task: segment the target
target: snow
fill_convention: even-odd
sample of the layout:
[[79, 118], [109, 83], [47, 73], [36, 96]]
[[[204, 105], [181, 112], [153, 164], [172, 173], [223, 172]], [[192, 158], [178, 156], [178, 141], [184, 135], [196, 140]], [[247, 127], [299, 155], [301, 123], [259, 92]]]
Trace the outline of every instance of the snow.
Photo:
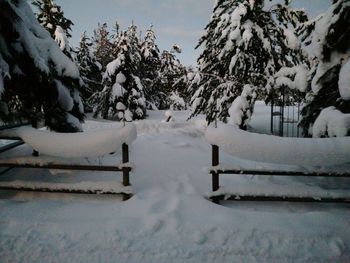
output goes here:
[[236, 157], [259, 162], [273, 163], [290, 165], [311, 166], [327, 166], [346, 163], [350, 160], [350, 137], [334, 138], [286, 138], [269, 135], [251, 133], [239, 129], [234, 125], [222, 124], [217, 128], [209, 127], [206, 133], [206, 139], [210, 144], [217, 145], [226, 152]]
[[332, 106], [331, 106], [322, 110], [316, 120], [312, 128], [312, 136], [316, 138], [324, 136], [335, 137], [343, 137], [349, 135], [350, 131], [350, 114], [344, 114]]
[[[66, 111], [71, 111], [74, 105], [73, 99], [70, 94], [70, 91], [63, 85], [61, 81], [55, 80], [56, 86], [58, 93], [58, 102], [61, 107]], [[79, 97], [77, 101], [81, 101], [81, 99]]]
[[[0, 257], [2, 262], [119, 262], [169, 263], [176, 262], [202, 263], [211, 262], [350, 262], [350, 212], [348, 205], [326, 204], [259, 203], [249, 202], [225, 202], [221, 205], [216, 205], [204, 198], [210, 190], [211, 178], [202, 168], [210, 165], [210, 145], [204, 140], [205, 124], [204, 115], [186, 122], [189, 111], [173, 111], [176, 122], [164, 123], [164, 111], [148, 111], [149, 117], [145, 120], [135, 122], [139, 138], [130, 146], [130, 161], [135, 165], [130, 179], [135, 196], [125, 202], [119, 202], [116, 196], [103, 196], [39, 194], [0, 191], [1, 218], [0, 223]], [[323, 190], [326, 194], [336, 188], [335, 195], [348, 188], [349, 181], [342, 180], [335, 182], [326, 178], [318, 179], [256, 177], [240, 175], [228, 178], [221, 177], [222, 185], [245, 190], [272, 191], [279, 186], [282, 191], [288, 188], [303, 192], [312, 186], [314, 192]], [[64, 174], [51, 175], [47, 170], [14, 169], [1, 176], [0, 181], [7, 179], [27, 181], [34, 178], [38, 181], [71, 183], [86, 182], [107, 185], [120, 179], [115, 173], [94, 173], [72, 172], [72, 176]], [[240, 160], [220, 151], [220, 161], [241, 166], [256, 167], [257, 163]], [[95, 160], [90, 158], [84, 161], [105, 164], [118, 164], [121, 156], [116, 153]], [[86, 131], [98, 130], [112, 123], [87, 121], [84, 127]], [[23, 152], [32, 153], [25, 144], [12, 152], [15, 157]]]
[[339, 80], [338, 82], [339, 90], [341, 97], [345, 100], [350, 100], [350, 59], [348, 59], [346, 63], [342, 66], [339, 75]]
[[300, 42], [296, 35], [295, 35], [293, 31], [285, 28], [284, 30], [284, 34], [286, 38], [285, 41], [286, 41], [286, 45], [291, 49], [299, 49], [300, 47]]
[[123, 143], [130, 144], [135, 140], [137, 135], [136, 128], [133, 124], [129, 124], [124, 127], [113, 126], [99, 130], [82, 132], [80, 133], [59, 133], [35, 129], [31, 127], [23, 127], [12, 129], [8, 131], [3, 131], [1, 134], [5, 136], [9, 136], [20, 137], [23, 141], [42, 154], [46, 155], [71, 158], [72, 157], [83, 157], [102, 156], [114, 152], [121, 147]]
[[126, 79], [125, 75], [121, 72], [119, 72], [116, 76], [116, 81], [117, 83], [122, 84], [126, 81]]
[[65, 32], [62, 27], [58, 26], [57, 26], [54, 34], [55, 36], [55, 41], [57, 42], [59, 46], [62, 51], [66, 49], [68, 45], [68, 39]]
[[275, 75], [276, 81], [275, 79], [276, 85], [277, 87], [286, 86], [291, 89], [295, 89], [304, 92], [307, 90], [308, 69], [306, 65], [297, 65], [299, 66], [289, 67], [282, 67]]

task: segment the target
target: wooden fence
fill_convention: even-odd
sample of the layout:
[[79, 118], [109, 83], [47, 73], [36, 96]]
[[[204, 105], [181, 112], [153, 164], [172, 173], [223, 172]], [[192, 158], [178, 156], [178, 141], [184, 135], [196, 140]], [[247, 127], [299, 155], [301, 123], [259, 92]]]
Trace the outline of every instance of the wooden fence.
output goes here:
[[244, 174], [248, 175], [269, 176], [293, 176], [316, 177], [350, 178], [350, 173], [348, 172], [341, 173], [331, 172], [309, 172], [287, 171], [279, 171], [275, 170], [273, 171], [251, 170], [225, 169], [226, 170], [219, 169], [215, 169], [215, 167], [219, 167], [219, 147], [216, 145], [212, 145], [212, 168], [210, 172], [212, 176], [212, 190], [213, 192], [210, 198], [213, 202], [218, 203], [222, 200], [249, 201], [279, 201], [302, 202], [323, 202], [346, 203], [350, 203], [350, 194], [347, 198], [327, 197], [322, 198], [306, 197], [284, 196], [254, 195], [232, 195], [228, 197], [222, 194], [216, 195], [215, 192], [219, 190], [220, 186], [220, 174], [227, 174], [240, 175]]
[[[125, 142], [122, 146], [122, 165], [90, 165], [70, 164], [66, 164], [50, 162], [44, 164], [40, 162], [18, 162], [11, 160], [1, 160], [0, 166], [5, 168], [0, 174], [1, 175], [14, 168], [23, 168], [46, 169], [72, 170], [93, 171], [122, 172], [122, 185], [126, 187], [130, 185], [130, 173], [132, 169], [131, 167], [126, 165], [129, 163], [129, 147]], [[14, 186], [4, 186], [0, 184], [0, 189], [7, 190], [29, 191], [44, 192], [72, 193], [91, 194], [117, 194], [122, 195], [124, 201], [128, 199], [132, 196], [128, 191], [117, 193], [110, 191], [101, 191], [101, 189], [91, 190], [76, 190], [61, 188], [60, 189], [54, 188], [46, 188], [38, 187], [32, 188], [18, 185]], [[7, 145], [0, 147], [0, 153], [7, 151], [25, 143], [20, 138], [8, 137], [1, 137], [0, 139], [5, 139], [16, 140], [16, 141]], [[0, 129], [5, 129], [14, 128], [30, 124], [28, 123], [2, 126]], [[33, 156], [39, 156], [38, 152], [34, 150]]]

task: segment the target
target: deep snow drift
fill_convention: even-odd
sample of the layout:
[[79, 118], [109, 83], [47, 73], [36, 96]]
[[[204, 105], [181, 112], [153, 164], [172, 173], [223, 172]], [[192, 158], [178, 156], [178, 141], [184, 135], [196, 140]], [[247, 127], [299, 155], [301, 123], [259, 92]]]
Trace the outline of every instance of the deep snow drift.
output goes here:
[[[134, 165], [131, 181], [135, 195], [124, 203], [114, 196], [100, 196], [17, 193], [3, 191], [0, 195], [1, 218], [0, 223], [0, 257], [2, 262], [183, 262], [350, 262], [350, 211], [348, 205], [323, 204], [259, 203], [228, 202], [221, 205], [212, 204], [205, 197], [210, 190], [211, 180], [205, 167], [210, 166], [211, 148], [204, 138], [205, 126], [204, 117], [185, 122], [189, 112], [173, 112], [173, 122], [165, 123], [164, 112], [149, 112], [149, 119], [136, 122], [138, 137], [131, 147], [130, 160]], [[341, 179], [336, 181], [325, 178], [290, 178], [254, 177], [248, 176], [223, 176], [220, 183], [228, 187], [269, 192], [278, 189], [312, 189], [319, 191], [349, 191], [349, 180]], [[59, 182], [72, 183], [89, 181], [103, 184], [120, 180], [119, 175], [112, 173], [72, 172], [67, 174], [58, 171], [14, 169], [3, 175], [0, 179], [25, 180], [33, 179], [48, 182]], [[220, 159], [223, 163], [255, 168], [259, 163], [240, 160], [222, 152]], [[262, 120], [268, 117], [261, 113], [268, 111], [260, 105], [253, 120], [254, 130], [263, 130], [270, 124]], [[120, 163], [120, 152], [101, 158], [86, 158], [87, 163]], [[87, 122], [84, 129], [93, 130], [107, 123]], [[29, 147], [21, 146], [15, 153], [22, 155], [31, 152]], [[349, 169], [349, 165], [344, 165], [340, 169]], [[266, 167], [277, 167], [271, 164]]]

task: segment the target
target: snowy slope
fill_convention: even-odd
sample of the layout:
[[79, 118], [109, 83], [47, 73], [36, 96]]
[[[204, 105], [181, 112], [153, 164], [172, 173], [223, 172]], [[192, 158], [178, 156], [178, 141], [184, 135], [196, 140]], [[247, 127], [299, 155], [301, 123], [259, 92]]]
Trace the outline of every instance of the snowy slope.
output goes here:
[[[204, 140], [205, 124], [202, 118], [185, 122], [189, 112], [174, 112], [174, 122], [166, 123], [161, 121], [165, 119], [164, 112], [149, 112], [150, 117], [146, 120], [136, 122], [138, 138], [132, 145], [130, 159], [136, 168], [130, 177], [135, 195], [127, 202], [119, 202], [116, 197], [84, 196], [15, 194], [2, 192], [0, 196], [0, 257], [2, 262], [157, 262], [326, 262], [350, 262], [350, 213], [349, 206], [342, 205], [280, 204], [228, 203], [221, 206], [212, 203], [204, 198], [210, 190], [211, 179], [204, 168], [210, 165], [210, 146]], [[316, 189], [329, 191], [339, 188], [345, 190], [349, 183], [343, 180], [337, 183], [321, 179], [314, 180], [282, 178], [277, 180], [271, 178], [243, 177], [223, 178], [222, 183], [263, 188], [268, 191], [272, 186], [287, 185], [294, 188], [312, 186]], [[73, 175], [57, 173], [55, 177], [45, 170], [41, 173], [23, 170], [10, 171], [17, 179], [25, 176], [43, 180], [65, 181], [100, 180], [116, 180], [116, 175], [72, 172]], [[222, 152], [221, 159], [224, 163], [235, 163], [241, 166], [253, 167], [258, 164], [237, 159]], [[89, 159], [88, 162], [119, 163], [121, 155], [117, 154], [95, 160]], [[90, 122], [88, 126], [96, 129], [96, 123]]]

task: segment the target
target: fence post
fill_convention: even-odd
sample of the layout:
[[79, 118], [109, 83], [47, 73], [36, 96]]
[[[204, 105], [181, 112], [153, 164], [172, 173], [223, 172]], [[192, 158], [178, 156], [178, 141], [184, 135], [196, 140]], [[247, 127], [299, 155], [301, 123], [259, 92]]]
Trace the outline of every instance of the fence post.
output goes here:
[[[124, 143], [123, 142], [122, 149], [122, 163], [124, 164], [129, 162], [129, 152], [128, 145]], [[127, 167], [123, 167], [123, 185], [125, 186], [129, 186], [130, 184], [129, 177], [129, 173], [130, 169]]]
[[[219, 164], [219, 147], [216, 145], [212, 145], [212, 166], [218, 166]], [[217, 171], [212, 171], [212, 190], [215, 191], [219, 189], [219, 175]]]

